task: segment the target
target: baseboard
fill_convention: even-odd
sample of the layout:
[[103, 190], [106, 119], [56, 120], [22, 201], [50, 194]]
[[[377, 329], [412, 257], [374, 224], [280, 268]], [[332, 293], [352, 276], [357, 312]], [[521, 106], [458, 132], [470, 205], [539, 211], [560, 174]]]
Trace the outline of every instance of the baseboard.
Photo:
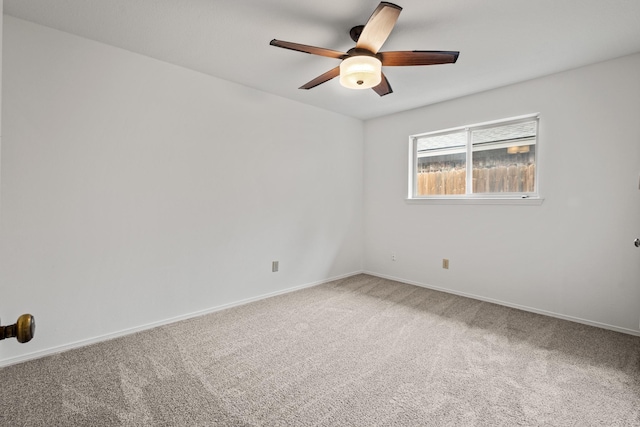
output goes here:
[[350, 273], [321, 280], [257, 296], [182, 315], [119, 331], [42, 350], [11, 358], [0, 360], [0, 368], [60, 353], [69, 350], [124, 336], [181, 321], [250, 303], [272, 297], [316, 286], [333, 281], [342, 279], [363, 273], [363, 270]]
[[412, 285], [456, 295], [500, 305], [525, 311], [565, 320], [613, 331], [635, 336], [640, 336], [640, 331], [616, 326], [603, 323], [566, 315], [549, 311], [507, 302], [481, 296], [430, 285], [405, 279], [369, 271], [362, 272], [369, 275]]

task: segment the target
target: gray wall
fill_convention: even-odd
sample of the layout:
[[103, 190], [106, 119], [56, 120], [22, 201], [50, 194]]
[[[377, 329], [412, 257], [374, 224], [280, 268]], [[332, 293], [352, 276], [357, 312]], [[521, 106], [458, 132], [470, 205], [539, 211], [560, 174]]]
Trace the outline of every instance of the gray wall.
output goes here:
[[[1, 320], [12, 321], [25, 311], [34, 314], [37, 324], [36, 340], [21, 346], [14, 339], [2, 343], [0, 362], [63, 348], [210, 309], [362, 271], [362, 167], [363, 125], [360, 121], [247, 88], [115, 48], [5, 16], [3, 126], [0, 243]], [[271, 261], [280, 261], [280, 272], [271, 273]]]
[[[637, 185], [640, 168], [640, 139], [637, 128], [640, 112], [640, 54], [626, 57], [366, 122], [365, 127], [365, 270], [374, 274], [582, 321], [631, 333], [639, 333], [640, 305], [640, 251], [632, 245], [634, 238], [640, 235], [640, 192]], [[539, 157], [540, 189], [544, 202], [541, 206], [483, 205], [407, 205], [408, 135], [536, 112], [540, 112]], [[450, 258], [450, 270], [441, 269], [442, 258]], [[390, 260], [394, 251], [398, 261]]]

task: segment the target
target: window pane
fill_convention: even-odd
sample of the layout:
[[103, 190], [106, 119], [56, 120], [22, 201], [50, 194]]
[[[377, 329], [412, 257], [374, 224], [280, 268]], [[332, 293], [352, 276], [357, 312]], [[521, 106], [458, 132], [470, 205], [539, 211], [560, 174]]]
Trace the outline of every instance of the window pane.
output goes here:
[[467, 136], [466, 132], [451, 133], [422, 137], [416, 140], [417, 155], [416, 192], [417, 196], [465, 194], [466, 186], [466, 150]]
[[537, 115], [532, 114], [513, 118], [465, 126], [410, 136], [410, 163], [409, 198], [470, 199], [518, 199], [522, 196], [538, 198], [537, 169], [537, 139], [538, 119]]
[[523, 122], [474, 130], [471, 134], [473, 151], [473, 193], [535, 193], [535, 175], [536, 121]]

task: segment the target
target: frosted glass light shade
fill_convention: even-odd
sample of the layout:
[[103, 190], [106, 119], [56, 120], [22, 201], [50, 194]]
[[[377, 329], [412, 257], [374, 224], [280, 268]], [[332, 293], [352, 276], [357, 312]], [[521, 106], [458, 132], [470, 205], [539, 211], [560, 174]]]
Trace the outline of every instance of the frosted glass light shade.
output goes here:
[[353, 89], [365, 89], [377, 86], [381, 81], [381, 61], [375, 57], [371, 56], [353, 56], [343, 60], [340, 65], [340, 83], [345, 87]]

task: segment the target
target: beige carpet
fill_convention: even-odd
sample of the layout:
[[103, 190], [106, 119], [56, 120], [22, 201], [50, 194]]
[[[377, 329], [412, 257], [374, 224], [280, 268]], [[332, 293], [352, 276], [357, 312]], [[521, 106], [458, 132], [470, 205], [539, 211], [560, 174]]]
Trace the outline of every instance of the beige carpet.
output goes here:
[[7, 368], [1, 369], [0, 424], [4, 426], [472, 426], [640, 426], [640, 338], [555, 319], [365, 275], [360, 275], [322, 285]]

